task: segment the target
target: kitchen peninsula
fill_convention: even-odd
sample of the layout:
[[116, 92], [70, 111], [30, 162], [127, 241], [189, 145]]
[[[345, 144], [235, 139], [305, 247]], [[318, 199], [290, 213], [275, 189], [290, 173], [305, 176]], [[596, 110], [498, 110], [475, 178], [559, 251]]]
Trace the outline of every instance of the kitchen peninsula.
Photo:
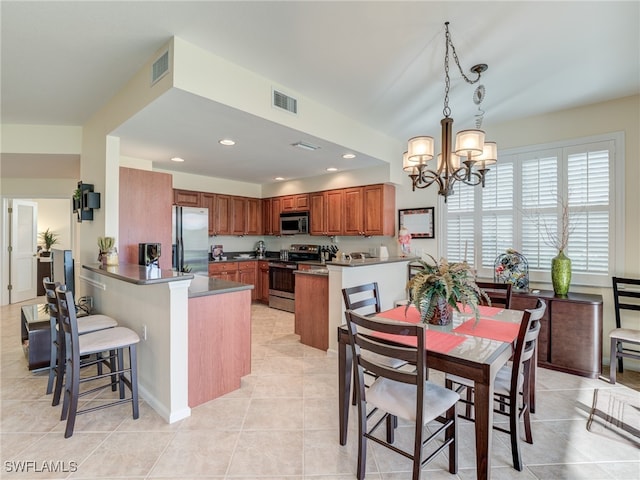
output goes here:
[[94, 298], [96, 310], [116, 318], [121, 325], [131, 328], [140, 335], [141, 341], [138, 350], [138, 379], [141, 395], [167, 422], [171, 423], [189, 416], [191, 408], [238, 388], [242, 376], [250, 373], [251, 341], [251, 285], [131, 264], [122, 264], [117, 266], [84, 265], [80, 279], [86, 283], [86, 293]]

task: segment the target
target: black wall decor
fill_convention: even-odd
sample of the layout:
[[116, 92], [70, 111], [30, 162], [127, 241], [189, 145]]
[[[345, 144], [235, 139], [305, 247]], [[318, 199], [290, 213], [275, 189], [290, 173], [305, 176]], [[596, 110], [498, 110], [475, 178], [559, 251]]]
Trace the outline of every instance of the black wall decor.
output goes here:
[[77, 189], [73, 198], [73, 210], [77, 215], [77, 221], [81, 222], [84, 220], [93, 220], [93, 210], [99, 208], [100, 208], [100, 193], [94, 192], [93, 189], [94, 188], [93, 184], [86, 184], [78, 181]]

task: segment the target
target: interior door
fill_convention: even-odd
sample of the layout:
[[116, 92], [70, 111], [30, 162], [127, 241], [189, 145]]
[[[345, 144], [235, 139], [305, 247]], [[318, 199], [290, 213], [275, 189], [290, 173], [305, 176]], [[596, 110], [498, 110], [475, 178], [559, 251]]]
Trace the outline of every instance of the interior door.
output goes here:
[[9, 242], [11, 247], [9, 261], [9, 281], [11, 288], [9, 295], [9, 303], [16, 303], [37, 297], [37, 203], [32, 201], [13, 199], [12, 205], [10, 237]]

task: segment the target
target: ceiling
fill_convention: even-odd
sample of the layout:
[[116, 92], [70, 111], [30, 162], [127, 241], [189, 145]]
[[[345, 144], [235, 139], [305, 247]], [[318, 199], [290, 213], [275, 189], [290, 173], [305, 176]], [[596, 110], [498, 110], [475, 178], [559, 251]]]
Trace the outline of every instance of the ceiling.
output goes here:
[[[484, 126], [490, 140], [490, 125], [521, 118], [640, 93], [640, 15], [639, 2], [457, 2], [453, 1], [393, 2], [244, 2], [168, 2], [15, 2], [1, 1], [1, 123], [80, 126], [113, 97], [172, 35], [198, 46], [402, 142], [420, 133], [438, 136], [443, 104], [444, 21], [450, 21], [451, 36], [466, 74], [474, 63], [490, 65], [481, 82], [486, 88]], [[359, 153], [352, 161], [340, 158], [350, 147], [314, 137], [175, 89], [118, 127], [122, 155], [152, 160], [157, 167], [256, 183], [270, 183], [274, 177], [299, 178], [324, 174], [329, 166], [344, 170], [382, 164], [379, 159]], [[472, 99], [475, 86], [466, 84], [452, 63], [450, 103], [456, 129], [473, 127], [478, 110]], [[2, 176], [25, 176], [43, 156], [2, 154]], [[298, 140], [322, 147], [312, 153], [291, 147]], [[225, 135], [238, 141], [234, 148], [219, 146], [217, 140]], [[175, 155], [186, 159], [178, 165], [167, 160]]]

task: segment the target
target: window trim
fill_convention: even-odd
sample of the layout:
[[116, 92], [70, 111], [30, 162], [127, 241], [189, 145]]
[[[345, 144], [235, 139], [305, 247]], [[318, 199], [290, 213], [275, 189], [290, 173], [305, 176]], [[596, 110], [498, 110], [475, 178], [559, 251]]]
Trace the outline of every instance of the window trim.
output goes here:
[[[538, 144], [512, 148], [499, 152], [498, 163], [501, 156], [512, 155], [519, 155], [546, 150], [563, 149], [594, 143], [613, 141], [609, 180], [610, 202], [615, 202], [610, 208], [610, 257], [609, 270], [607, 274], [574, 274], [571, 283], [576, 286], [605, 287], [610, 286], [610, 277], [617, 272], [624, 271], [625, 255], [625, 136], [623, 131], [608, 133]], [[441, 256], [446, 255], [448, 241], [447, 220], [447, 207], [443, 197], [439, 196], [439, 207], [443, 215], [439, 215], [438, 227], [441, 234], [438, 241], [438, 248], [440, 252], [445, 252]], [[530, 281], [535, 283], [551, 285], [550, 273], [546, 270], [530, 270]], [[478, 270], [478, 278], [493, 280], [492, 272], [480, 266]], [[476, 240], [473, 261], [477, 266], [480, 253], [479, 244]], [[513, 180], [520, 182], [520, 173], [518, 168]], [[562, 182], [566, 183], [563, 167], [559, 173], [562, 177]], [[519, 235], [520, 225], [516, 224], [514, 232]]]

